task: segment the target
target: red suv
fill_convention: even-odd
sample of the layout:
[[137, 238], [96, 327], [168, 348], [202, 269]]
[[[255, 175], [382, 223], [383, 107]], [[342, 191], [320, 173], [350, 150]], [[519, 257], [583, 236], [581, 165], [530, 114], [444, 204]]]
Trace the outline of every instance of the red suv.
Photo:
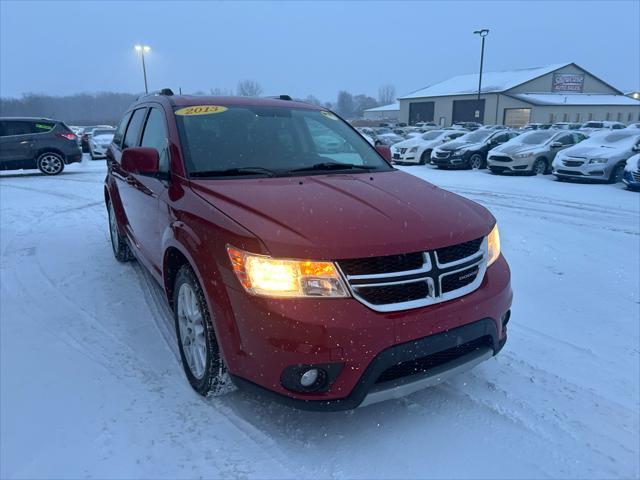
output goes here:
[[175, 96], [168, 89], [140, 98], [122, 118], [108, 152], [108, 170], [104, 192], [114, 253], [119, 262], [137, 258], [160, 283], [174, 312], [178, 343], [186, 376], [195, 390], [202, 395], [222, 393], [229, 378], [239, 386], [259, 392], [304, 409], [341, 410], [404, 395], [443, 380], [496, 354], [504, 346], [512, 296], [509, 268], [501, 253], [496, 219], [482, 206], [393, 168], [384, 157], [385, 147], [377, 151], [348, 124], [330, 111], [282, 96], [275, 99]]

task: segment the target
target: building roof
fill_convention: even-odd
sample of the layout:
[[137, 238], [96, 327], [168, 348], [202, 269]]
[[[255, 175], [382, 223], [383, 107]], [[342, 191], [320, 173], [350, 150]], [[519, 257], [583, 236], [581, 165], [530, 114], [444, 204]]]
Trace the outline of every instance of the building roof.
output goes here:
[[364, 110], [367, 112], [374, 112], [395, 111], [399, 111], [400, 108], [399, 103], [395, 103], [387, 105], [372, 108]]
[[512, 97], [535, 105], [567, 105], [580, 106], [589, 105], [640, 106], [640, 101], [624, 95], [573, 93], [575, 94], [557, 93], [520, 93], [518, 94], [508, 94]]
[[[483, 72], [482, 81], [482, 93], [497, 93], [505, 91], [544, 75], [572, 64], [570, 63], [564, 63], [524, 69], [492, 72]], [[416, 91], [399, 98], [406, 99], [428, 97], [472, 94], [477, 93], [479, 73], [473, 74], [459, 75]]]

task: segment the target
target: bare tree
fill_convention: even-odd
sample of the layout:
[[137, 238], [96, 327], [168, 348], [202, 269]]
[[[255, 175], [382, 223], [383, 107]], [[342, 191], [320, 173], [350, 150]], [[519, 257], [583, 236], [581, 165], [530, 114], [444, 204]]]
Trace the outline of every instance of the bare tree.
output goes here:
[[211, 88], [209, 93], [213, 96], [232, 96], [233, 94], [232, 90], [225, 88], [221, 88], [217, 87], [215, 88]]
[[396, 91], [395, 86], [389, 84], [385, 84], [379, 88], [378, 95], [378, 100], [381, 105], [387, 105], [395, 102], [396, 98]]
[[253, 80], [243, 80], [238, 83], [237, 90], [237, 94], [240, 96], [248, 96], [257, 97], [264, 91], [260, 85], [257, 81]]
[[309, 94], [305, 99], [305, 102], [308, 103], [315, 105], [321, 106], [323, 104], [322, 103], [318, 98], [313, 95]]

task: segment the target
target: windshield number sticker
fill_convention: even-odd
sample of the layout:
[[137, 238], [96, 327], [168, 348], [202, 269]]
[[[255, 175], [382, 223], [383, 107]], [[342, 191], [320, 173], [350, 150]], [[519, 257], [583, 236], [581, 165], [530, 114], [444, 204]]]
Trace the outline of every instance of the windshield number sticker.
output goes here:
[[197, 106], [191, 106], [179, 109], [175, 111], [176, 115], [184, 116], [199, 115], [206, 115], [220, 113], [227, 111], [227, 107], [215, 105], [199, 105]]
[[320, 113], [325, 117], [330, 119], [333, 120], [338, 120], [338, 117], [336, 116], [332, 113], [328, 111], [321, 111]]

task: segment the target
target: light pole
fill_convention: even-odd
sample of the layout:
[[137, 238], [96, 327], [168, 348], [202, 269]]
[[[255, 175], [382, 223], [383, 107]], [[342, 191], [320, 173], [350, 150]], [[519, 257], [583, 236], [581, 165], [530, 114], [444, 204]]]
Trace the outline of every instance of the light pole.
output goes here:
[[148, 93], [147, 78], [146, 72], [145, 57], [145, 52], [146, 52], [150, 51], [150, 47], [146, 45], [135, 45], [135, 47], [134, 47], [136, 51], [141, 53], [142, 64], [144, 79], [145, 89], [145, 93]]
[[482, 38], [481, 50], [480, 69], [479, 76], [479, 80], [477, 96], [477, 100], [480, 100], [482, 80], [483, 66], [484, 48], [485, 42], [485, 38], [489, 33], [489, 29], [483, 29], [472, 32], [475, 34], [477, 34]]

